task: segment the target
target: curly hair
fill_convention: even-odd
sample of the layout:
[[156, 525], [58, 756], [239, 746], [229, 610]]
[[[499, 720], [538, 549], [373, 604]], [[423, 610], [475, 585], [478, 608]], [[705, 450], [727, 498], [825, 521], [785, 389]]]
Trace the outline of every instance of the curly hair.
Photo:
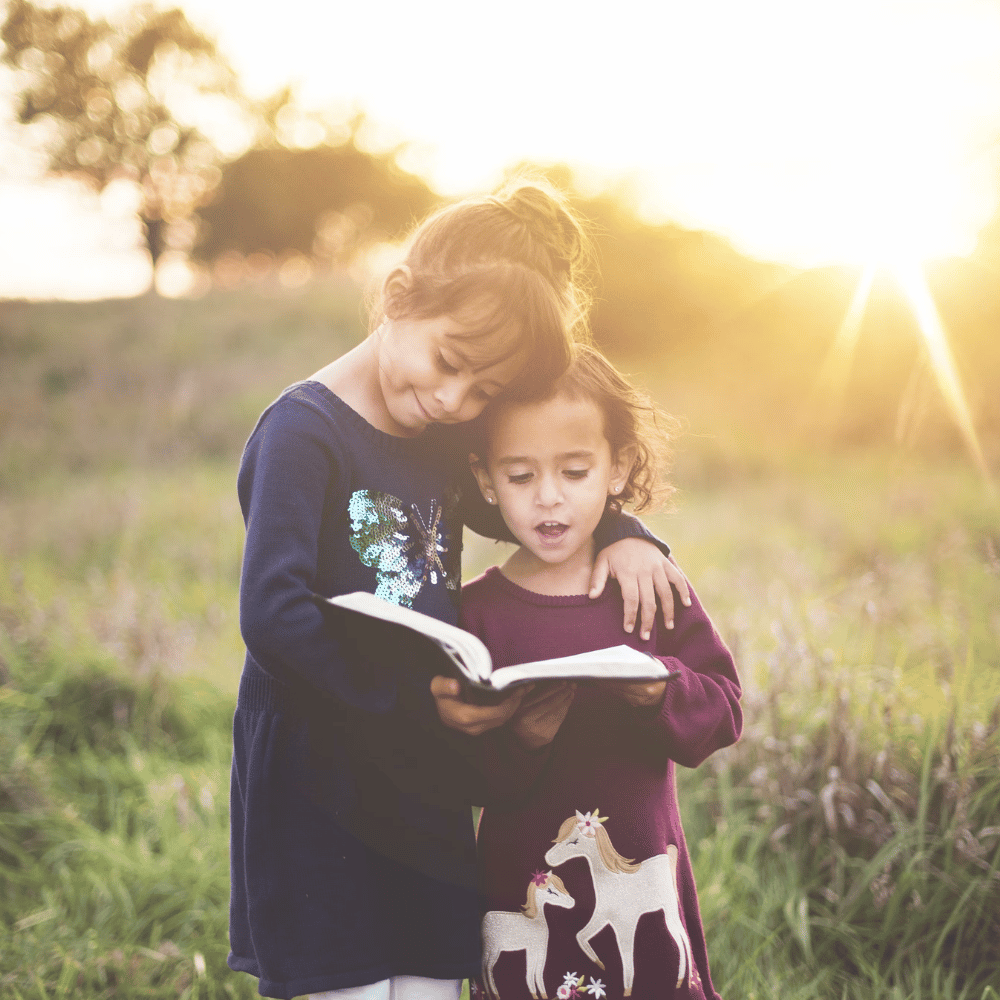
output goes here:
[[626, 503], [637, 512], [653, 508], [675, 492], [675, 488], [663, 480], [672, 452], [671, 443], [679, 428], [679, 421], [658, 408], [646, 393], [635, 387], [596, 347], [578, 343], [573, 360], [563, 374], [539, 393], [528, 398], [521, 393], [514, 393], [488, 406], [477, 422], [475, 436], [482, 455], [488, 453], [488, 444], [500, 415], [509, 406], [521, 403], [545, 402], [559, 396], [592, 401], [603, 415], [605, 436], [615, 459], [625, 450], [631, 450], [634, 457], [621, 493], [608, 499], [608, 507], [619, 512]]

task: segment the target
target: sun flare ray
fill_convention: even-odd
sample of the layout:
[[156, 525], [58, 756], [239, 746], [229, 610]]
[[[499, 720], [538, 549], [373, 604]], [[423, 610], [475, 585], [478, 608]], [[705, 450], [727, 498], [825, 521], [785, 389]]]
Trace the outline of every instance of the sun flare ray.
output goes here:
[[957, 370], [945, 330], [922, 269], [918, 263], [896, 263], [892, 268], [893, 275], [912, 309], [926, 349], [931, 369], [947, 408], [959, 431], [967, 448], [985, 480], [992, 485], [992, 481]]
[[867, 265], [860, 275], [847, 311], [831, 345], [817, 378], [816, 391], [821, 397], [819, 407], [827, 426], [831, 426], [836, 422], [841, 409], [865, 311], [871, 291], [876, 270], [873, 265]]

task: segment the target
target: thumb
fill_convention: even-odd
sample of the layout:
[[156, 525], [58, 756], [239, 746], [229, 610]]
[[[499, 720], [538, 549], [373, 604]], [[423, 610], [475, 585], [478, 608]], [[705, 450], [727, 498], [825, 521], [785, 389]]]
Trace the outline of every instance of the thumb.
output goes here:
[[435, 697], [456, 697], [460, 695], [461, 691], [461, 684], [456, 679], [439, 675], [432, 678], [430, 685], [431, 694]]

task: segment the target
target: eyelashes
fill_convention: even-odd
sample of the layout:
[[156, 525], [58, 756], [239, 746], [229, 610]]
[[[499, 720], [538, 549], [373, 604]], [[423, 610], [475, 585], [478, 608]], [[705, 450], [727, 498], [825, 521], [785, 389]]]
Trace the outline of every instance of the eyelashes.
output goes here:
[[439, 349], [436, 353], [436, 363], [438, 368], [444, 373], [449, 375], [458, 373], [459, 369], [448, 362]]
[[[448, 376], [452, 376], [460, 373], [461, 369], [448, 361], [440, 350], [435, 350], [435, 364], [439, 372]], [[494, 399], [498, 393], [490, 392], [481, 387], [477, 386], [472, 389], [473, 395], [482, 402], [488, 403]]]
[[[564, 477], [572, 481], [580, 481], [586, 478], [590, 474], [590, 469], [573, 469], [566, 470], [562, 473]], [[531, 481], [533, 477], [533, 473], [528, 472], [521, 474], [508, 474], [507, 478], [509, 483], [516, 485], [525, 485]]]

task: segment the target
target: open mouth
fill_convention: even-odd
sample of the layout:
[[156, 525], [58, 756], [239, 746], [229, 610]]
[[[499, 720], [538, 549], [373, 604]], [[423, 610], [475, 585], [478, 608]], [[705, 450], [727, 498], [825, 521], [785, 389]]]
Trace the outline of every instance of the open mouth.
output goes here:
[[550, 521], [545, 521], [535, 526], [535, 530], [543, 540], [554, 541], [562, 537], [568, 530], [568, 525], [560, 522]]

